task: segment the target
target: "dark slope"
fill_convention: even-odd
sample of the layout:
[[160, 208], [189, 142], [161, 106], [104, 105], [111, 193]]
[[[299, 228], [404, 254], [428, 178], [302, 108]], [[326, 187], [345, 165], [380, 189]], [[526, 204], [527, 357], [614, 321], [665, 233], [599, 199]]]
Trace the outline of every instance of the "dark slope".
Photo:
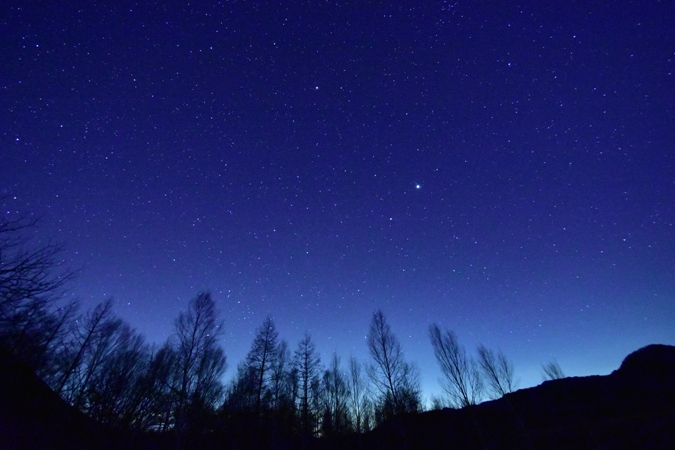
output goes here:
[[149, 441], [143, 436], [135, 436], [117, 431], [99, 424], [66, 403], [43, 382], [34, 373], [29, 367], [4, 351], [0, 351], [0, 450], [65, 449], [98, 449], [149, 448]]
[[424, 449], [447, 448], [472, 449], [638, 449], [656, 449], [675, 448], [675, 346], [652, 345], [634, 352], [626, 358], [619, 369], [606, 376], [575, 377], [545, 382], [539, 386], [514, 392], [501, 399], [461, 410], [434, 411], [413, 416], [400, 417], [382, 425], [365, 437], [360, 447], [372, 449]]

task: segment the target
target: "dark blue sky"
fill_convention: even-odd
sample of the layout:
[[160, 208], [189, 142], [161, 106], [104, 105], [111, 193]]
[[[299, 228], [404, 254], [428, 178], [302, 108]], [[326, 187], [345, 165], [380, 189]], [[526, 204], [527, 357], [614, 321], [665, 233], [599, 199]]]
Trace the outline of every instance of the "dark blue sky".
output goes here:
[[126, 2], [15, 3], [0, 7], [0, 184], [6, 212], [26, 211], [45, 216], [36, 238], [65, 241], [67, 264], [84, 269], [69, 293], [89, 307], [111, 295], [117, 300], [117, 312], [154, 342], [170, 334], [174, 318], [200, 290], [211, 289], [226, 322], [224, 348], [230, 360], [229, 377], [250, 346], [255, 328], [270, 314], [293, 349], [306, 330], [310, 331], [326, 361], [331, 351], [366, 358], [365, 337], [373, 310], [383, 309], [409, 358], [419, 363], [425, 392], [436, 391], [439, 374], [426, 333], [432, 321], [453, 329], [470, 350], [480, 343], [503, 350], [515, 363], [522, 387], [541, 381], [540, 365], [555, 357], [569, 376], [610, 372], [628, 352], [648, 343], [675, 343], [675, 8], [671, 2], [473, 2], [273, 2], [233, 1], [153, 4]]

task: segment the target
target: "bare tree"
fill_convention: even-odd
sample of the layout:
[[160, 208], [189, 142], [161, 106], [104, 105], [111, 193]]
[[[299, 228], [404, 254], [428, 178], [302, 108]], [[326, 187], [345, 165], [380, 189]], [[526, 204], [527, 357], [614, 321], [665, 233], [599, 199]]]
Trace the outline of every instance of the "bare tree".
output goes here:
[[367, 340], [369, 351], [374, 363], [366, 367], [368, 374], [374, 386], [379, 392], [378, 408], [380, 412], [381, 421], [401, 412], [418, 412], [420, 404], [419, 376], [416, 368], [405, 361], [403, 352], [398, 340], [391, 330], [382, 311], [378, 310], [373, 315]]
[[257, 331], [251, 349], [247, 355], [244, 368], [244, 372], [246, 376], [251, 378], [251, 382], [253, 386], [255, 398], [255, 409], [259, 415], [263, 406], [263, 400], [267, 389], [269, 388], [274, 368], [278, 354], [278, 333], [272, 319], [268, 316]]
[[31, 318], [25, 321], [12, 339], [6, 342], [12, 352], [24, 359], [48, 385], [53, 386], [59, 374], [59, 364], [63, 357], [68, 345], [79, 304], [73, 300], [63, 306], [50, 310], [47, 305], [43, 310], [39, 304], [43, 302], [32, 302]]
[[501, 350], [496, 353], [481, 344], [477, 350], [479, 358], [479, 362], [482, 372], [484, 380], [487, 382], [493, 398], [498, 398], [503, 396], [508, 393], [513, 392], [516, 386], [514, 379], [514, 369], [513, 365], [506, 357]]
[[329, 367], [324, 373], [322, 384], [323, 388], [322, 393], [323, 402], [322, 431], [323, 435], [327, 436], [344, 434], [350, 430], [351, 426], [349, 418], [348, 402], [349, 394], [349, 385], [346, 374], [340, 368], [340, 358], [337, 353], [333, 353]]
[[436, 395], [432, 395], [431, 399], [431, 403], [430, 410], [435, 411], [444, 409], [447, 405], [447, 401], [443, 397], [443, 396]]
[[24, 215], [13, 219], [0, 219], [0, 345], [20, 359], [27, 362], [41, 375], [53, 374], [55, 361], [54, 349], [60, 345], [60, 341], [73, 315], [76, 304], [67, 305], [62, 309], [58, 304], [63, 296], [64, 285], [74, 277], [74, 272], [63, 268], [60, 256], [62, 249], [61, 245], [50, 242], [32, 247], [29, 231], [39, 222]]
[[31, 219], [24, 215], [12, 220], [0, 219], [0, 328], [3, 322], [21, 310], [26, 303], [38, 299], [52, 301], [61, 294], [61, 287], [75, 276], [72, 271], [64, 269], [59, 270], [62, 265], [59, 256], [62, 251], [62, 246], [51, 242], [32, 248], [28, 245], [30, 240], [26, 232], [37, 225], [37, 219]]
[[87, 400], [86, 412], [100, 422], [108, 423], [119, 426], [131, 426], [122, 419], [133, 413], [138, 413], [133, 402], [134, 388], [145, 372], [149, 355], [149, 350], [142, 335], [139, 334], [124, 322], [116, 331], [113, 341], [108, 343], [110, 347], [107, 355], [89, 383], [86, 396]]
[[463, 347], [459, 345], [456, 335], [450, 329], [443, 332], [437, 324], [431, 324], [429, 331], [430, 337], [434, 352], [444, 377], [441, 381], [441, 385], [448, 395], [452, 404], [457, 407], [463, 407], [475, 404], [480, 400], [482, 389], [482, 383], [479, 371], [474, 360], [469, 357]]
[[222, 322], [218, 321], [215, 304], [209, 292], [202, 292], [189, 302], [187, 311], [180, 313], [174, 324], [176, 385], [174, 389], [176, 394], [175, 417], [179, 441], [187, 430], [205, 410], [212, 410], [224, 391], [220, 379], [226, 368], [226, 356], [217, 343], [223, 329]]
[[420, 375], [419, 370], [416, 364], [412, 362], [406, 362], [403, 367], [403, 373], [399, 399], [400, 399], [402, 406], [404, 412], [421, 412], [423, 407], [422, 406], [420, 380]]
[[84, 365], [79, 366], [83, 369], [75, 373], [79, 375], [79, 389], [72, 404], [91, 415], [94, 402], [91, 394], [96, 391], [96, 387], [106, 376], [106, 370], [112, 370], [113, 366], [108, 366], [114, 359], [119, 348], [124, 345], [124, 340], [128, 338], [130, 331], [129, 327], [119, 318], [113, 317], [101, 323], [99, 329], [93, 336], [85, 353]]
[[126, 418], [131, 422], [137, 424], [137, 428], [146, 429], [155, 429], [164, 432], [175, 425], [174, 413], [177, 402], [177, 391], [179, 384], [177, 363], [178, 359], [176, 351], [168, 340], [160, 347], [153, 350], [145, 373], [136, 386], [135, 399], [138, 403], [137, 408], [143, 412], [135, 417], [131, 416]]
[[223, 409], [231, 412], [252, 411], [256, 409], [257, 401], [257, 389], [256, 385], [257, 377], [253, 367], [249, 367], [245, 361], [241, 361], [237, 367], [237, 373], [227, 389], [226, 400]]
[[542, 365], [543, 372], [543, 376], [544, 380], [553, 380], [558, 379], [565, 378], [565, 375], [557, 360], [554, 360], [546, 364]]
[[112, 313], [112, 300], [108, 299], [80, 318], [71, 326], [69, 339], [57, 355], [58, 367], [46, 379], [56, 392], [69, 402], [99, 421], [123, 427], [144, 429], [157, 422], [158, 411], [155, 407], [157, 396], [155, 387], [161, 382], [166, 389], [167, 384], [158, 374], [151, 353], [142, 336]]
[[349, 399], [351, 414], [354, 426], [354, 430], [358, 433], [367, 431], [364, 427], [364, 417], [367, 413], [368, 405], [367, 388], [368, 390], [367, 381], [362, 375], [361, 365], [356, 358], [352, 356], [349, 361]]
[[103, 360], [109, 342], [121, 322], [113, 316], [112, 311], [113, 303], [111, 297], [98, 305], [90, 312], [74, 324], [73, 335], [62, 357], [59, 377], [55, 381], [53, 389], [67, 401], [76, 406], [81, 404], [88, 382]]
[[315, 348], [310, 336], [307, 332], [299, 343], [294, 355], [294, 366], [297, 372], [299, 409], [301, 431], [304, 436], [314, 434], [317, 419], [316, 414], [316, 389], [312, 388], [318, 386], [321, 367], [320, 357]]

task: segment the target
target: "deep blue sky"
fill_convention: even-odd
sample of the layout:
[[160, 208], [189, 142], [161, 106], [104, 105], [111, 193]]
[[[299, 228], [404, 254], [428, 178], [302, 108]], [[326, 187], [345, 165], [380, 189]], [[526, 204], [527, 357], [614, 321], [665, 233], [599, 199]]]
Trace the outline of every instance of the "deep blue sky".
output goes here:
[[45, 217], [36, 238], [64, 241], [66, 263], [84, 269], [69, 293], [89, 307], [111, 295], [117, 300], [116, 311], [153, 341], [165, 340], [179, 311], [201, 290], [210, 288], [226, 323], [223, 345], [231, 363], [227, 379], [249, 348], [255, 330], [268, 314], [293, 349], [308, 330], [326, 361], [334, 349], [343, 357], [366, 357], [365, 337], [373, 310], [382, 308], [409, 357], [420, 365], [425, 393], [436, 392], [438, 373], [426, 332], [431, 321], [453, 329], [469, 350], [479, 343], [502, 350], [513, 360], [523, 388], [541, 381], [540, 365], [556, 358], [568, 375], [609, 373], [628, 352], [650, 343], [675, 344], [675, 14], [673, 2], [538, 2], [413, 1], [409, 2], [159, 2], [81, 2], [22, 2], [0, 6], [0, 185], [6, 213], [25, 211]]

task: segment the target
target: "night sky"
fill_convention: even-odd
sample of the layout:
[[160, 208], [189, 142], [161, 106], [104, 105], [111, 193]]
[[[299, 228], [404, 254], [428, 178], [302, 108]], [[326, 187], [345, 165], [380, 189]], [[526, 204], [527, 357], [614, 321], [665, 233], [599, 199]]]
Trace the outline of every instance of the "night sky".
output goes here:
[[26, 212], [43, 217], [34, 242], [63, 241], [65, 263], [82, 271], [67, 293], [86, 309], [112, 295], [117, 313], [155, 343], [171, 334], [174, 318], [200, 290], [211, 290], [226, 325], [222, 345], [229, 358], [228, 381], [250, 347], [255, 330], [269, 314], [292, 349], [309, 330], [325, 362], [335, 349], [346, 363], [348, 356], [368, 357], [365, 338], [373, 310], [383, 309], [408, 358], [419, 364], [425, 396], [438, 391], [438, 370], [427, 334], [430, 322], [453, 329], [471, 352], [479, 342], [512, 358], [522, 388], [541, 382], [541, 365], [556, 358], [567, 375], [605, 374], [618, 367], [624, 355], [648, 343], [675, 343], [675, 5], [669, 1], [476, 2], [472, 1], [315, 1], [129, 2], [3, 2], [0, 11], [0, 187], [4, 215]]

